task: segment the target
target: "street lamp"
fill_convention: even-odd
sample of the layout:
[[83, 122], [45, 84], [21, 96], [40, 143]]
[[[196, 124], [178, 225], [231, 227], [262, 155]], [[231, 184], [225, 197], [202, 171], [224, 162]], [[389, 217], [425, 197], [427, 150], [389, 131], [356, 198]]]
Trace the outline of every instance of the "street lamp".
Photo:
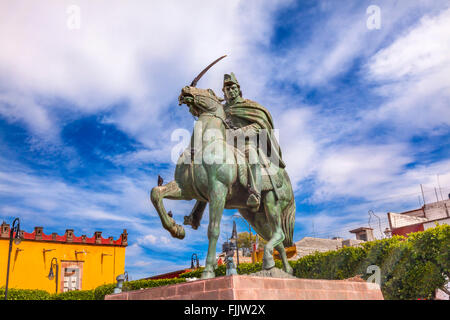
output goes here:
[[191, 269], [194, 269], [195, 268], [194, 263], [195, 260], [196, 262], [196, 268], [199, 268], [199, 261], [198, 257], [196, 253], [193, 253], [191, 257]]
[[[16, 245], [19, 245], [22, 239], [21, 240], [20, 233], [20, 220], [19, 218], [15, 218], [12, 223], [12, 227], [10, 230], [8, 258], [7, 267], [7, 275], [5, 289], [5, 298], [3, 299], [7, 300], [8, 290], [9, 277], [10, 263], [10, 259], [12, 248], [12, 244], [13, 240]], [[16, 225], [17, 222], [17, 227]], [[15, 231], [15, 236], [14, 234]]]
[[232, 238], [231, 236], [230, 240], [235, 240], [236, 247], [237, 259], [237, 264], [236, 266], [238, 269], [239, 265], [239, 253], [238, 238], [236, 226], [236, 222], [234, 221], [233, 222]]
[[[55, 284], [56, 289], [55, 290], [57, 294], [58, 292], [58, 261], [56, 257], [53, 257], [51, 261], [50, 269], [48, 277], [49, 280], [53, 280], [55, 278], [55, 274], [53, 272], [53, 266], [55, 266], [56, 279], [55, 280], [56, 286]], [[55, 263], [52, 262], [55, 261]]]

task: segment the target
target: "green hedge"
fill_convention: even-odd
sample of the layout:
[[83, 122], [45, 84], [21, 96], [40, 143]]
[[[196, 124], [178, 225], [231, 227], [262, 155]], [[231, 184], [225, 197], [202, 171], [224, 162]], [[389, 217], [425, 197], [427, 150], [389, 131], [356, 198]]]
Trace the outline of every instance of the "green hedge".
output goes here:
[[[373, 274], [367, 272], [367, 266], [374, 265], [380, 267], [381, 275], [381, 288], [385, 299], [429, 299], [433, 297], [435, 290], [442, 287], [446, 282], [446, 277], [450, 279], [450, 226], [444, 225], [421, 232], [409, 234], [408, 238], [397, 236], [390, 238], [363, 243], [360, 247], [345, 247], [337, 251], [319, 252], [303, 257], [295, 261], [289, 261], [294, 269], [296, 277], [314, 279], [332, 279], [336, 280], [349, 278], [359, 275], [366, 280]], [[247, 274], [256, 272], [261, 270], [261, 263], [251, 264], [243, 263], [238, 266], [238, 274]], [[200, 278], [203, 268], [179, 275], [182, 278]], [[216, 277], [225, 275], [226, 267], [222, 265], [215, 270]], [[276, 260], [276, 266], [282, 268], [281, 261]]]
[[[8, 291], [8, 300], [52, 300], [52, 295], [46, 291], [42, 290], [26, 289], [21, 289], [9, 288]], [[5, 288], [3, 287], [1, 288], [0, 289], [0, 299], [4, 299], [5, 292]]]
[[450, 279], [450, 226], [444, 225], [421, 232], [409, 234], [408, 238], [396, 236], [391, 238], [363, 243], [361, 247], [346, 247], [340, 250], [314, 254], [298, 259], [294, 274], [300, 278], [327, 279], [343, 279], [352, 277], [356, 275], [360, 275], [367, 280], [371, 274], [366, 273], [367, 267], [371, 265], [379, 265], [381, 272], [381, 288], [385, 299], [429, 299], [433, 297], [435, 290], [442, 287], [446, 282], [446, 277]]
[[172, 279], [168, 279], [146, 280], [137, 280], [133, 281], [125, 282], [123, 288], [125, 291], [138, 290], [142, 288], [147, 288], [156, 287], [186, 282], [186, 279], [181, 278], [170, 278]]
[[[171, 279], [145, 280], [139, 280], [124, 282], [122, 290], [125, 291], [138, 290], [142, 288], [147, 288], [156, 287], [174, 284], [184, 282], [187, 280], [183, 278], [173, 278]], [[104, 300], [105, 295], [112, 294], [116, 285], [114, 284], [108, 284], [97, 287], [93, 291], [93, 300]]]
[[[8, 289], [8, 300], [104, 300], [105, 295], [112, 294], [117, 284], [104, 284], [92, 290], [77, 290], [55, 294], [51, 294], [43, 290], [14, 289], [12, 288]], [[184, 282], [187, 280], [183, 278], [174, 278], [172, 279], [144, 280], [139, 280], [124, 282], [123, 287], [123, 291], [138, 290], [142, 288], [146, 288], [157, 287]], [[0, 297], [4, 296], [4, 288], [0, 288]]]
[[74, 290], [76, 291], [71, 291], [55, 294], [53, 294], [52, 299], [53, 300], [95, 300], [94, 297], [94, 290]]
[[[262, 270], [262, 263], [260, 262], [255, 264], [249, 263], [240, 263], [237, 269], [237, 273], [242, 275], [245, 274], [249, 274], [257, 272]], [[179, 275], [180, 278], [200, 278], [203, 271], [205, 267], [201, 267], [197, 269], [190, 272], [187, 272]], [[224, 264], [217, 267], [215, 271], [215, 274], [217, 277], [226, 275], [226, 265]], [[276, 267], [283, 268], [281, 260], [275, 260]], [[295, 261], [288, 261], [293, 268], [298, 263]]]
[[[296, 261], [289, 261], [297, 277], [315, 279], [345, 279], [360, 275], [366, 280], [372, 275], [366, 273], [367, 267], [371, 265], [379, 265], [381, 272], [381, 288], [385, 299], [432, 299], [435, 290], [442, 287], [450, 276], [450, 225], [443, 225], [421, 232], [409, 234], [408, 238], [396, 236], [391, 238], [363, 243], [361, 247], [346, 247], [336, 251], [317, 253], [303, 257]], [[116, 284], [105, 284], [93, 290], [73, 291], [54, 295], [42, 290], [8, 289], [8, 299], [13, 300], [103, 300], [105, 295], [113, 293]], [[124, 291], [168, 285], [183, 282], [192, 277], [200, 278], [203, 267], [191, 272], [181, 274], [180, 278], [153, 280], [140, 280], [125, 282], [123, 286]], [[237, 269], [238, 274], [248, 274], [260, 271], [262, 267], [260, 263], [241, 263]], [[216, 276], [223, 276], [226, 272], [226, 265], [220, 265], [215, 271]], [[282, 262], [276, 259], [276, 266], [282, 269]], [[0, 297], [4, 295], [4, 288], [0, 288]]]

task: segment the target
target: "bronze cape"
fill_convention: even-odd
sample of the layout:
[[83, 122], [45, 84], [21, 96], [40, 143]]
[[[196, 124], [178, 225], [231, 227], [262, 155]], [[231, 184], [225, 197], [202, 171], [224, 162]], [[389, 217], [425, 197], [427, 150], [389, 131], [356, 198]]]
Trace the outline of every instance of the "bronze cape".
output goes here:
[[266, 151], [267, 153], [270, 149], [271, 155], [270, 159], [267, 154], [265, 156], [269, 158], [273, 163], [281, 168], [285, 168], [285, 164], [282, 159], [282, 155], [280, 147], [277, 140], [273, 134], [273, 121], [271, 116], [268, 110], [262, 106], [255, 102], [244, 98], [244, 102], [239, 102], [233, 105], [225, 107], [225, 111], [229, 117], [233, 118], [235, 117], [243, 119], [251, 123], [255, 123], [259, 125], [261, 129], [267, 130], [268, 139], [267, 140], [268, 145]]

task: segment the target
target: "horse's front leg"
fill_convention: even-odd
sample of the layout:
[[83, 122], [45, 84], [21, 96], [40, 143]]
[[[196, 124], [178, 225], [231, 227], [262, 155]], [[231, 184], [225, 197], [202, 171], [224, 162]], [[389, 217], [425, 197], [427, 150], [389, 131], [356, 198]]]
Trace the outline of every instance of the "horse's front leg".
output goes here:
[[174, 200], [187, 200], [182, 196], [182, 191], [179, 187], [176, 181], [172, 181], [165, 185], [154, 187], [151, 191], [150, 198], [161, 220], [162, 224], [165, 229], [169, 231], [172, 236], [179, 239], [183, 239], [185, 236], [185, 231], [183, 226], [176, 224], [175, 220], [172, 218], [172, 214], [166, 212], [163, 202], [163, 199], [166, 198]]
[[201, 277], [203, 279], [213, 278], [216, 276], [214, 271], [216, 263], [216, 248], [218, 239], [220, 232], [220, 224], [225, 204], [228, 189], [224, 184], [216, 180], [217, 181], [212, 181], [209, 185], [210, 190], [209, 193], [209, 214], [208, 237], [209, 242], [207, 256], [204, 270]]
[[[264, 203], [266, 212], [266, 215], [268, 219], [268, 223], [271, 229], [271, 235], [270, 239], [266, 244], [264, 248], [264, 252], [262, 268], [268, 270], [275, 266], [275, 262], [273, 258], [273, 248], [278, 246], [281, 255], [283, 259], [283, 253], [285, 254], [284, 248], [282, 245], [285, 236], [281, 226], [281, 211], [280, 207], [275, 198], [275, 195], [273, 191], [270, 191], [266, 194]], [[287, 262], [287, 258], [283, 260], [285, 271], [290, 272], [290, 266]]]

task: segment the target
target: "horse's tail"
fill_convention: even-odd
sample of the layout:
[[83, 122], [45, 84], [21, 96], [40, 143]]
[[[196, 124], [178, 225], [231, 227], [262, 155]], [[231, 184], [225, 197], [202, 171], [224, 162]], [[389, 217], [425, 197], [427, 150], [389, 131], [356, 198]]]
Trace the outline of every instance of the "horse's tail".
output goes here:
[[282, 229], [284, 233], [285, 237], [283, 244], [285, 248], [289, 247], [293, 245], [293, 235], [295, 223], [295, 216], [296, 208], [294, 196], [292, 189], [291, 183], [286, 171], [284, 171], [285, 181], [289, 186], [291, 190], [291, 198], [289, 203], [282, 212], [281, 223], [282, 221]]

